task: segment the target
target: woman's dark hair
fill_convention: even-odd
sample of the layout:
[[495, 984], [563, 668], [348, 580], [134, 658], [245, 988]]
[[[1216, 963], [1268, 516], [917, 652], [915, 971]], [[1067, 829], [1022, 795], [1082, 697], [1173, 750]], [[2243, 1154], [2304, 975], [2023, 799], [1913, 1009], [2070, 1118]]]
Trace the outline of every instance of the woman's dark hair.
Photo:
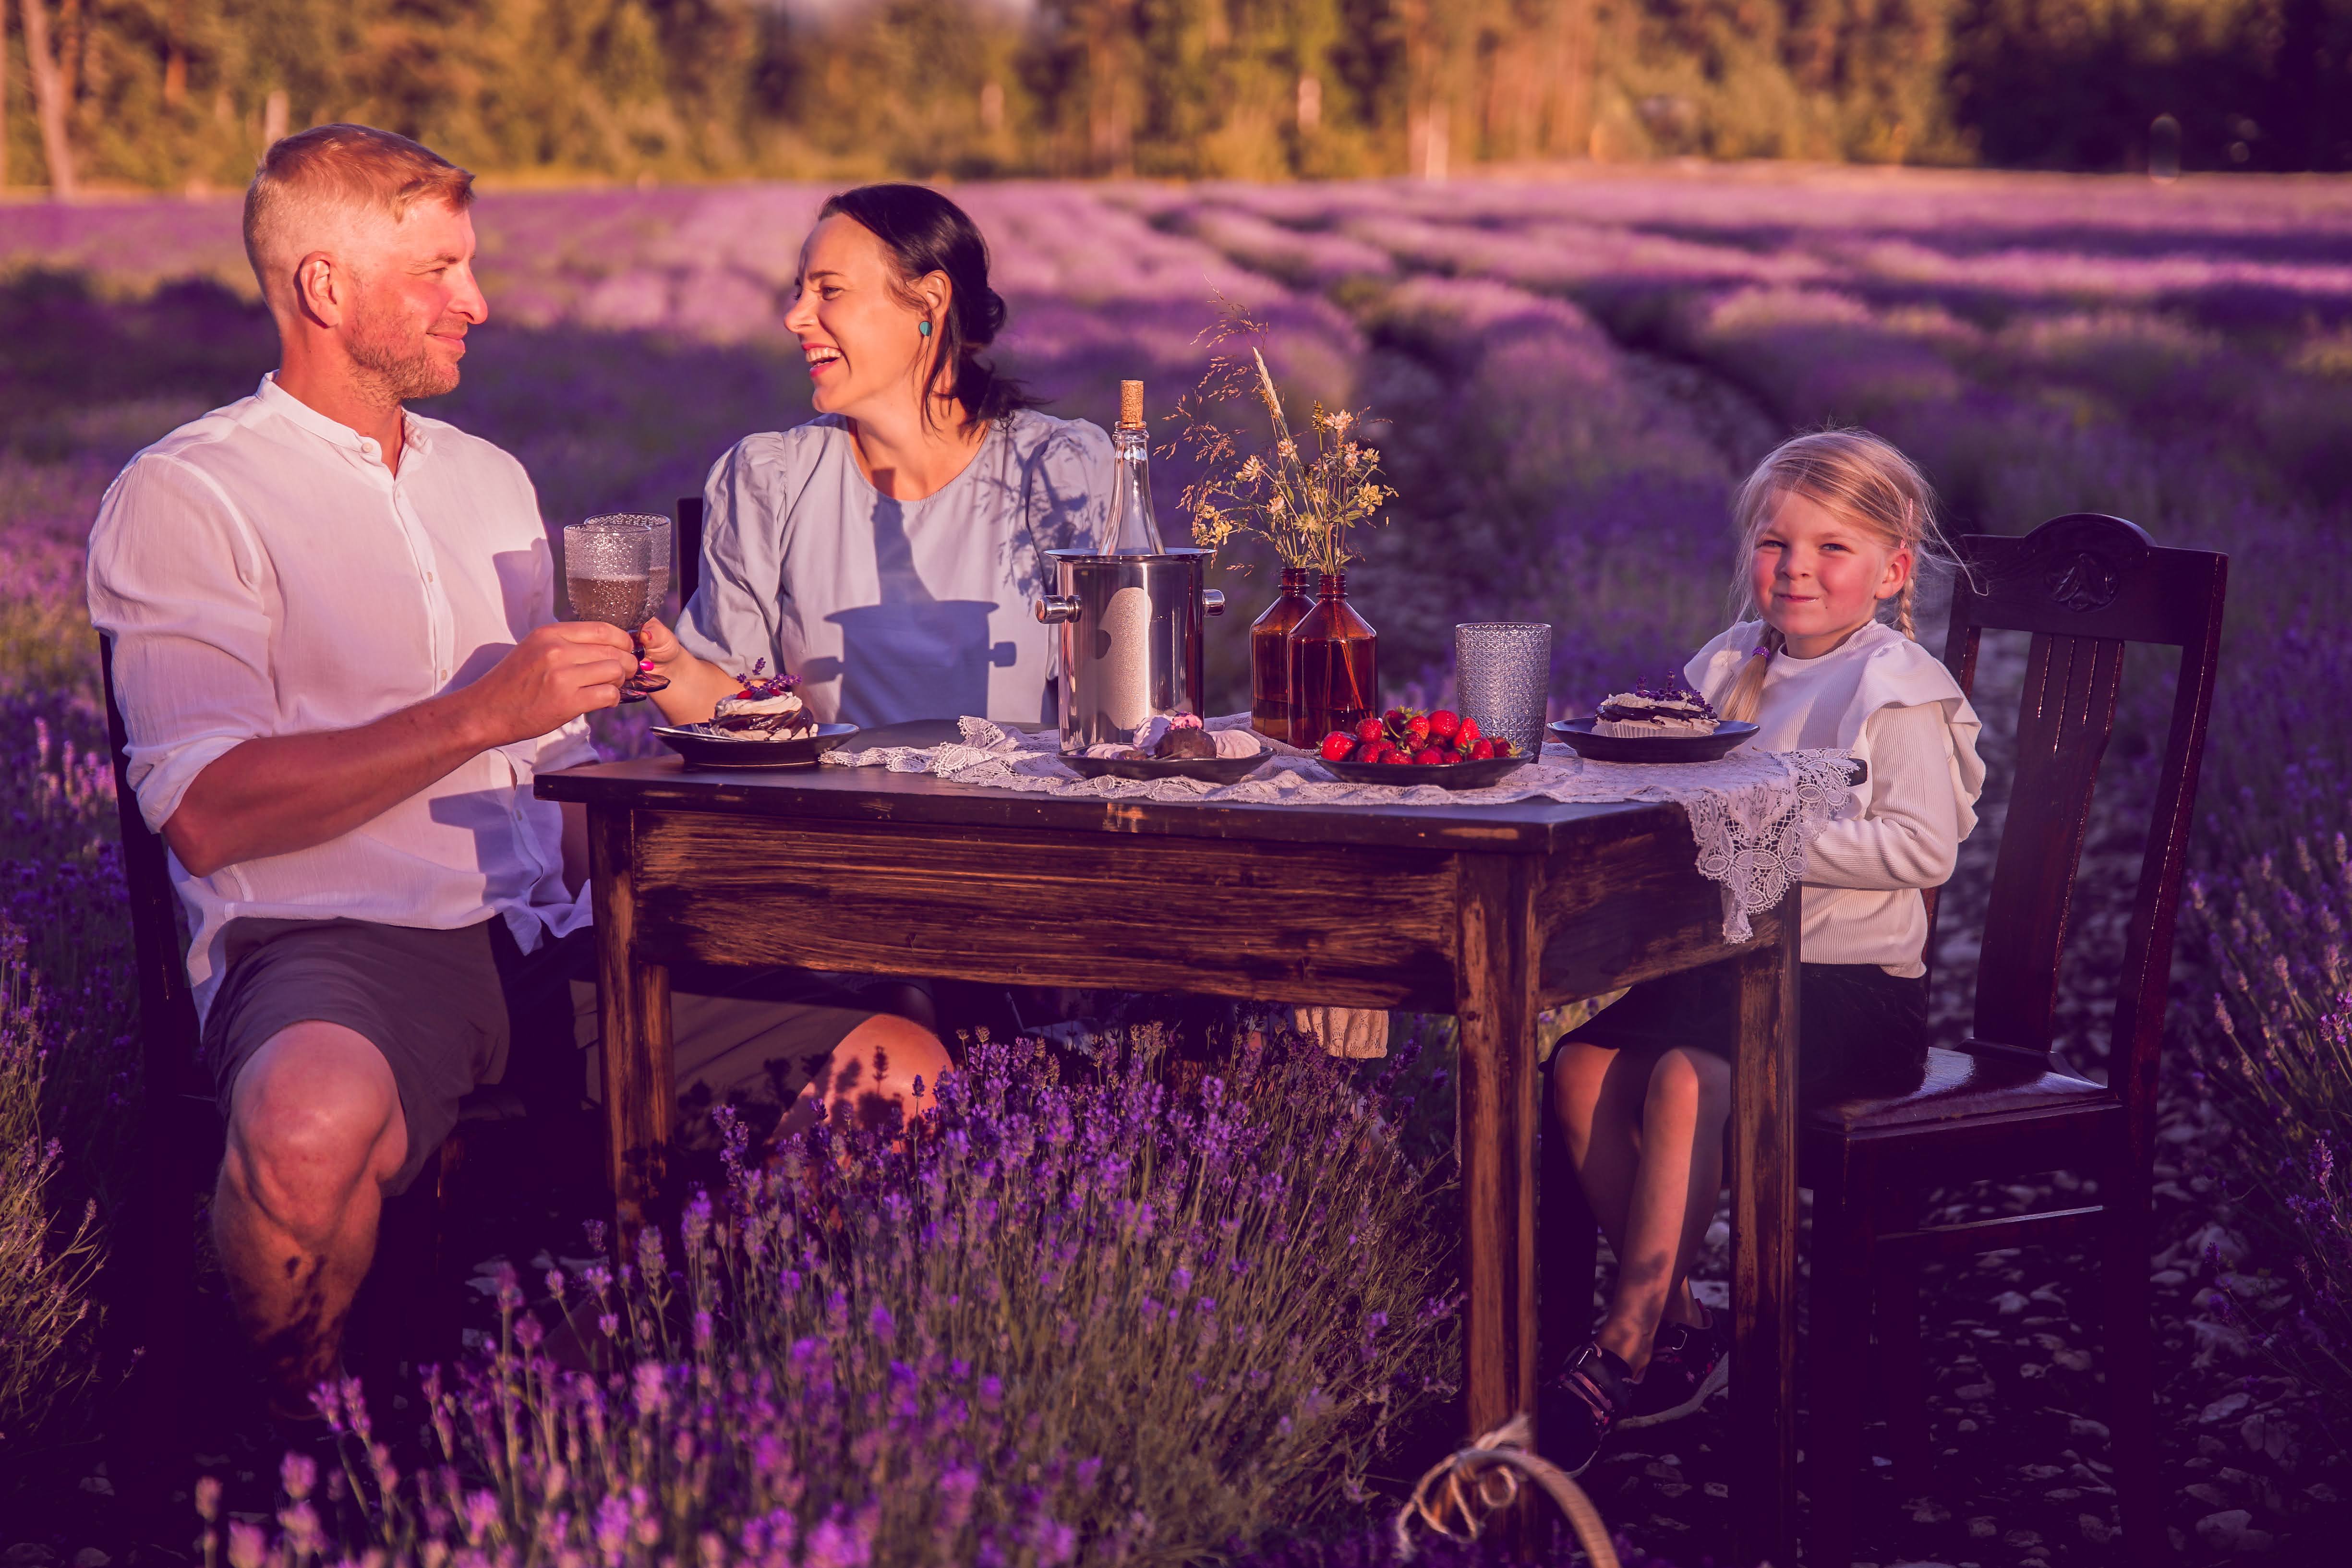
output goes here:
[[963, 409], [966, 423], [994, 421], [1040, 403], [1021, 384], [997, 373], [979, 353], [992, 343], [1006, 320], [1006, 306], [988, 284], [989, 258], [986, 241], [966, 213], [943, 195], [911, 183], [865, 185], [832, 196], [820, 211], [818, 220], [835, 215], [845, 216], [874, 234], [892, 255], [900, 275], [903, 299], [919, 305], [910, 285], [934, 270], [946, 276], [952, 289], [950, 308], [939, 328], [939, 349], [924, 383], [922, 403], [925, 420], [931, 420], [936, 386], [951, 366], [951, 394]]

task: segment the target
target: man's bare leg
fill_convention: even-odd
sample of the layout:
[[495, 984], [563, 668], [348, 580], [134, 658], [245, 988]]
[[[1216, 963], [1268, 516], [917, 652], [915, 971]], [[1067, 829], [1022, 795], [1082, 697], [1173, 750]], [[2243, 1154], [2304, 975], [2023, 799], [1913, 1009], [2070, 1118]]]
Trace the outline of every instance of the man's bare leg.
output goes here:
[[215, 1235], [238, 1317], [264, 1359], [278, 1415], [308, 1415], [308, 1392], [334, 1372], [345, 1318], [373, 1258], [384, 1184], [397, 1173], [408, 1151], [404, 1120], [391, 1068], [374, 1044], [348, 1027], [315, 1021], [294, 1024], [270, 1038], [241, 1070], [233, 1089], [226, 1151], [213, 1205]]

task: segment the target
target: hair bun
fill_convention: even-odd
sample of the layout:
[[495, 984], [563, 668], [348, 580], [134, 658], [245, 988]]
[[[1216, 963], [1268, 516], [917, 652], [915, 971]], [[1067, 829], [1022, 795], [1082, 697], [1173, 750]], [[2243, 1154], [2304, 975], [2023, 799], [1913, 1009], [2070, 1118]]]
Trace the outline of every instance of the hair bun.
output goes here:
[[1003, 327], [1008, 316], [1007, 307], [1002, 297], [992, 288], [982, 286], [976, 298], [976, 316], [980, 331], [972, 334], [975, 344], [983, 344], [992, 340]]

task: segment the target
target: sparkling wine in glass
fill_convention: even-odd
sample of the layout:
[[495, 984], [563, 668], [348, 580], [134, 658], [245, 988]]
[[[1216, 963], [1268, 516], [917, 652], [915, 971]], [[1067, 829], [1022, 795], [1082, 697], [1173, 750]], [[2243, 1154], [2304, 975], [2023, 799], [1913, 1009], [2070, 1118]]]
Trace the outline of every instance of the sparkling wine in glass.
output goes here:
[[[670, 520], [651, 514], [608, 514], [565, 526], [566, 584], [573, 613], [579, 618], [602, 621], [630, 633], [641, 660], [644, 647], [637, 636], [645, 622], [665, 609], [670, 573]], [[639, 700], [668, 686], [665, 678], [638, 672], [621, 688], [623, 701]]]

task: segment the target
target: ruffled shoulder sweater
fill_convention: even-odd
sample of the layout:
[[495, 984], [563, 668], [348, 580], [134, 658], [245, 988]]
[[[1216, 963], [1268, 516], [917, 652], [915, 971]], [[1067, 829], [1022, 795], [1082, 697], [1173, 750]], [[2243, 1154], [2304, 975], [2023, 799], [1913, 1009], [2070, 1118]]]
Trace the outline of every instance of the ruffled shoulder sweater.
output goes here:
[[[1949, 673], [1924, 647], [1890, 626], [1874, 622], [1829, 654], [1808, 659], [1780, 654], [1769, 665], [1756, 718], [1760, 731], [1750, 744], [1766, 749], [1838, 748], [1850, 750], [1868, 763], [1869, 775], [1812, 844], [1802, 889], [1801, 956], [1806, 963], [1875, 964], [1900, 977], [1923, 974], [1927, 922], [1921, 890], [1949, 879], [1959, 843], [1973, 828], [1985, 773], [1976, 748], [1980, 721]], [[1736, 624], [1702, 648], [1685, 668], [1688, 684], [1719, 703], [1764, 632], [1760, 620]]]

